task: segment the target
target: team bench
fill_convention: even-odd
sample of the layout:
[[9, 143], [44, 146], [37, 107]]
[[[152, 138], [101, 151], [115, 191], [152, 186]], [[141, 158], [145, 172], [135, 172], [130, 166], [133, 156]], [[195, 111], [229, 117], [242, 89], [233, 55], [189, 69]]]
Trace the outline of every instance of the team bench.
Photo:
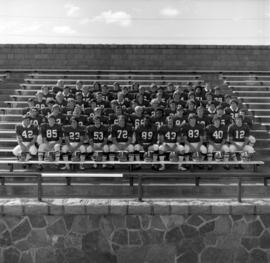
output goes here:
[[82, 178], [124, 178], [128, 179], [131, 187], [134, 187], [134, 179], [137, 179], [138, 185], [138, 200], [143, 201], [143, 185], [146, 179], [175, 179], [179, 180], [194, 179], [195, 184], [198, 188], [201, 180], [229, 179], [237, 179], [238, 183], [238, 201], [242, 202], [242, 180], [255, 178], [264, 180], [264, 185], [267, 186], [267, 182], [270, 177], [269, 173], [259, 172], [257, 171], [257, 167], [265, 163], [262, 161], [230, 161], [226, 162], [214, 161], [183, 161], [182, 164], [194, 166], [195, 165], [222, 165], [226, 164], [231, 165], [246, 165], [254, 167], [252, 171], [230, 173], [226, 172], [217, 173], [213, 172], [212, 173], [199, 171], [191, 172], [185, 172], [172, 170], [168, 170], [165, 172], [147, 172], [143, 170], [139, 172], [132, 169], [132, 165], [147, 165], [164, 163], [165, 164], [177, 165], [180, 162], [162, 161], [153, 162], [139, 161], [127, 162], [115, 161], [85, 161], [84, 164], [105, 164], [124, 165], [128, 165], [129, 169], [122, 173], [103, 173], [101, 174], [97, 173], [77, 172], [76, 170], [65, 172], [36, 172], [14, 169], [14, 165], [25, 164], [41, 164], [45, 165], [60, 164], [64, 164], [68, 163], [74, 165], [79, 164], [82, 162], [64, 161], [55, 162], [39, 161], [33, 161], [23, 162], [16, 160], [10, 160], [6, 159], [4, 160], [0, 160], [0, 163], [9, 165], [10, 169], [8, 170], [0, 170], [1, 185], [5, 185], [5, 177], [35, 177], [37, 184], [37, 192], [38, 200], [42, 201], [42, 180], [47, 177], [66, 178], [67, 182], [67, 186], [71, 184], [71, 178], [79, 177]]

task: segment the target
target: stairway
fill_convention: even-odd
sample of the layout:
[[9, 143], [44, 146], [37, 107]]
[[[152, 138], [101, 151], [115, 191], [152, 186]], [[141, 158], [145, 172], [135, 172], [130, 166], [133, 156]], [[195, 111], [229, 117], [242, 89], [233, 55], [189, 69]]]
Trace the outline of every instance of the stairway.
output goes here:
[[265, 161], [266, 165], [270, 165], [270, 158], [269, 154], [270, 148], [270, 76], [264, 73], [250, 74], [241, 74], [237, 73], [233, 74], [231, 73], [229, 74], [224, 74], [220, 77], [224, 80], [224, 82], [230, 90], [231, 89], [233, 94], [241, 101], [244, 106], [249, 112], [253, 118], [254, 122], [253, 129], [250, 133], [255, 136], [257, 141], [255, 146], [257, 159]]

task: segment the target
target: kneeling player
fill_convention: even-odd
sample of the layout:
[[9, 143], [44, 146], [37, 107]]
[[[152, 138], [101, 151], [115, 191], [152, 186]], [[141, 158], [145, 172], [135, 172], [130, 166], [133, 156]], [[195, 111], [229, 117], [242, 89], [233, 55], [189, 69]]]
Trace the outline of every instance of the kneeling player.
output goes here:
[[200, 156], [200, 154], [202, 154], [206, 155], [207, 153], [207, 148], [203, 145], [204, 135], [204, 130], [202, 125], [196, 123], [196, 115], [194, 114], [190, 114], [188, 118], [188, 123], [183, 126], [183, 128], [182, 132], [184, 137], [185, 147], [185, 153], [186, 157], [190, 155]]
[[116, 152], [122, 152], [119, 156], [123, 157], [123, 152], [127, 151], [129, 156], [129, 161], [133, 161], [134, 159], [134, 147], [131, 143], [132, 139], [133, 131], [131, 126], [127, 125], [126, 120], [124, 115], [120, 115], [118, 118], [119, 124], [116, 124], [112, 126], [112, 140], [113, 144], [110, 147], [110, 161], [114, 161]]
[[[134, 149], [135, 159], [136, 161], [140, 161], [140, 152], [143, 151], [145, 152], [145, 158], [150, 156], [151, 151], [153, 154], [153, 161], [156, 162], [158, 158], [158, 153], [159, 147], [157, 143], [157, 130], [156, 125], [152, 125], [151, 121], [150, 116], [145, 116], [143, 119], [143, 123], [136, 128], [135, 131], [135, 144], [136, 142]], [[152, 169], [156, 167], [156, 165], [152, 165]], [[140, 167], [139, 165], [138, 168]]]
[[[164, 161], [166, 152], [170, 152], [171, 157], [178, 157], [179, 162], [178, 166], [178, 170], [185, 171], [186, 169], [182, 166], [181, 162], [183, 161], [184, 157], [184, 146], [180, 144], [181, 142], [181, 134], [180, 127], [174, 125], [174, 121], [172, 117], [167, 117], [167, 125], [163, 125], [160, 127], [158, 132], [160, 145], [159, 148], [159, 152], [160, 156], [159, 157], [160, 161]], [[165, 164], [161, 164], [161, 167], [158, 169], [161, 171], [165, 170]]]
[[[109, 150], [109, 148], [107, 144], [108, 132], [108, 128], [101, 124], [101, 118], [96, 116], [95, 118], [94, 116], [94, 125], [89, 126], [87, 130], [87, 134], [89, 139], [89, 146], [87, 147], [87, 151], [91, 156], [93, 160], [97, 160], [99, 152], [101, 152], [102, 156], [102, 161], [106, 161], [108, 156]], [[97, 169], [97, 167], [96, 163], [92, 166]], [[105, 168], [107, 164], [103, 164], [102, 167]]]
[[26, 116], [23, 116], [22, 124], [17, 125], [16, 128], [16, 133], [18, 144], [13, 150], [13, 154], [18, 157], [21, 161], [27, 161], [31, 159], [31, 155], [36, 155], [37, 153], [37, 149], [35, 146], [36, 138], [37, 140], [38, 131], [37, 127], [32, 124], [31, 125], [31, 120], [29, 115], [24, 115]]
[[[224, 157], [225, 162], [229, 160], [229, 148], [227, 144], [226, 145], [227, 134], [227, 130], [225, 126], [221, 124], [221, 118], [214, 116], [213, 120], [213, 124], [207, 126], [206, 130], [208, 143], [208, 154], [207, 152], [208, 157], [208, 161], [212, 161], [213, 160], [213, 156], [214, 152], [217, 156], [218, 153], [222, 153]], [[223, 167], [227, 169], [230, 167], [227, 165]], [[209, 165], [209, 169], [213, 168]]]
[[[52, 154], [56, 155], [55, 156], [55, 160], [57, 163], [60, 159], [60, 147], [62, 140], [62, 129], [60, 125], [56, 124], [56, 120], [55, 116], [51, 114], [51, 115], [48, 116], [48, 123], [45, 123], [41, 125], [41, 127], [42, 144], [40, 144], [38, 151], [38, 157], [39, 161], [43, 161], [44, 159], [44, 154], [45, 156], [45, 160], [53, 160]], [[40, 166], [40, 169], [42, 169], [42, 166]]]
[[[65, 145], [62, 146], [63, 159], [64, 161], [68, 161], [69, 155], [70, 153], [72, 157], [72, 160], [77, 161], [77, 159], [81, 161], [80, 166], [79, 165], [80, 170], [84, 170], [83, 162], [85, 161], [85, 155], [86, 149], [84, 145], [83, 144], [85, 133], [85, 131], [84, 126], [79, 126], [76, 117], [71, 117], [70, 120], [71, 125], [66, 126], [64, 127]], [[69, 170], [70, 168], [69, 164], [67, 162], [63, 168], [62, 166], [62, 170]], [[79, 158], [78, 154], [80, 154]]]
[[[236, 152], [241, 152], [242, 159], [246, 159], [246, 157], [251, 157], [255, 152], [254, 148], [253, 147], [249, 142], [250, 131], [247, 125], [243, 124], [243, 117], [240, 115], [236, 115], [235, 119], [235, 123], [229, 126], [228, 131], [229, 137], [230, 147], [229, 147], [232, 159], [237, 162]], [[243, 168], [240, 164], [238, 168]]]

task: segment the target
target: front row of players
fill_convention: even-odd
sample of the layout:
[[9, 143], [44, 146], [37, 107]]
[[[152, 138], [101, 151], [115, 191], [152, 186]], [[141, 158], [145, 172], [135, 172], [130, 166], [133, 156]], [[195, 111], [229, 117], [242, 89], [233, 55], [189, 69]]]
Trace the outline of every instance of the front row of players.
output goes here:
[[[140, 161], [142, 152], [145, 160], [160, 161], [160, 165], [153, 164], [152, 167], [161, 171], [166, 168], [163, 162], [167, 156], [171, 160], [179, 162], [178, 167], [179, 170], [187, 170], [182, 165], [183, 160], [201, 160], [205, 159], [212, 161], [213, 157], [222, 159], [227, 162], [231, 156], [232, 161], [237, 161], [236, 153], [241, 152], [242, 158], [250, 157], [254, 152], [253, 144], [255, 143], [255, 138], [249, 135], [249, 127], [242, 123], [242, 116], [236, 116], [235, 123], [226, 128], [226, 126], [221, 125], [221, 119], [216, 116], [213, 119], [213, 123], [205, 128], [196, 122], [196, 115], [190, 113], [187, 123], [181, 126], [176, 126], [173, 117], [167, 117], [167, 123], [159, 128], [152, 124], [149, 116], [145, 116], [142, 124], [133, 131], [133, 128], [126, 123], [125, 116], [119, 115], [119, 124], [112, 125], [111, 130], [102, 124], [100, 118], [96, 117], [93, 125], [86, 128], [79, 126], [75, 117], [71, 118], [70, 125], [62, 127], [56, 123], [54, 115], [48, 116], [48, 122], [42, 124], [39, 131], [37, 127], [33, 125], [29, 116], [24, 116], [22, 123], [16, 127], [16, 131], [18, 144], [13, 150], [13, 154], [23, 161], [28, 161], [33, 156], [38, 154], [38, 161], [49, 160], [58, 162], [61, 154], [64, 161], [72, 160], [80, 162], [80, 169], [84, 170], [84, 160], [114, 161], [117, 155], [120, 161], [125, 157], [124, 152], [127, 153], [128, 161]], [[61, 169], [65, 170], [70, 168], [67, 162]], [[101, 166], [106, 167], [105, 163]]]

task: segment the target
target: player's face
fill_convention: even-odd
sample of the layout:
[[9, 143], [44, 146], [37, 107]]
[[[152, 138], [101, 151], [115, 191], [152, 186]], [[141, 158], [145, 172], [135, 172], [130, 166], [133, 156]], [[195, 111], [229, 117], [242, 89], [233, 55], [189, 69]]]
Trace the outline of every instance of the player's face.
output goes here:
[[73, 128], [76, 128], [77, 126], [77, 121], [74, 119], [72, 119], [71, 124]]
[[173, 111], [177, 110], [176, 109], [176, 104], [174, 103], [170, 103], [170, 109]]
[[198, 108], [197, 111], [198, 116], [203, 116], [204, 110], [202, 108]]
[[181, 109], [177, 110], [177, 111], [176, 115], [179, 116], [183, 116], [184, 111], [182, 110], [184, 109]]
[[115, 110], [116, 114], [117, 115], [121, 115], [122, 113], [122, 111], [120, 107], [116, 107], [116, 112]]
[[192, 110], [196, 107], [195, 106], [193, 103], [189, 103], [188, 106], [189, 109]]
[[218, 116], [222, 116], [223, 115], [223, 111], [224, 110], [221, 109], [217, 110], [217, 114]]
[[237, 104], [234, 102], [232, 102], [231, 105], [232, 109], [237, 109]]
[[122, 127], [126, 126], [125, 125], [125, 118], [123, 117], [119, 117], [119, 125]]
[[30, 111], [31, 117], [36, 117], [37, 115], [37, 111], [34, 109], [33, 109]]
[[80, 115], [81, 113], [81, 109], [79, 107], [75, 107], [74, 112], [75, 115]]
[[118, 96], [117, 96], [119, 101], [123, 100], [124, 99], [123, 94], [124, 93], [119, 93]]
[[210, 104], [209, 108], [211, 112], [214, 112], [215, 110], [215, 105], [214, 104]]
[[95, 119], [94, 121], [94, 125], [97, 127], [100, 127], [101, 123], [99, 119]]
[[156, 110], [156, 116], [157, 118], [161, 118], [162, 117], [162, 113], [159, 109], [157, 112]]
[[241, 127], [242, 125], [242, 119], [241, 118], [237, 118], [236, 117], [235, 122], [238, 127]]
[[61, 94], [57, 94], [59, 95], [56, 95], [56, 100], [62, 102], [64, 98], [65, 97]]
[[55, 107], [54, 109], [53, 107], [53, 113], [57, 115], [58, 113], [59, 115], [60, 111], [59, 107]]
[[59, 87], [63, 87], [64, 85], [63, 81], [62, 80], [58, 80], [57, 83], [58, 88]]
[[99, 108], [95, 110], [95, 114], [96, 116], [100, 116], [101, 114], [101, 109]]
[[214, 126], [218, 128], [220, 125], [220, 119], [215, 119], [214, 122]]
[[86, 94], [89, 92], [89, 87], [87, 86], [83, 86], [82, 88], [82, 92]]
[[80, 94], [76, 96], [76, 100], [80, 102], [82, 101], [82, 95]]
[[193, 127], [194, 127], [196, 123], [196, 119], [195, 118], [191, 118], [190, 120], [189, 118], [189, 124]]
[[47, 86], [44, 86], [42, 89], [43, 94], [48, 94], [49, 90]]
[[37, 96], [37, 98], [40, 102], [43, 98], [43, 93], [38, 93]]
[[177, 93], [174, 93], [173, 97], [175, 100], [179, 100], [180, 96], [180, 93], [176, 92]]
[[48, 121], [49, 125], [52, 126], [55, 124], [55, 119], [53, 118], [49, 118]]
[[137, 107], [135, 111], [137, 115], [141, 116], [143, 112], [143, 109], [140, 107], [138, 107], [138, 109]]
[[97, 97], [96, 97], [98, 101], [102, 101], [103, 98], [101, 93], [97, 94]]
[[23, 120], [23, 125], [26, 126], [26, 127], [30, 125], [31, 120], [28, 118], [24, 119]]

